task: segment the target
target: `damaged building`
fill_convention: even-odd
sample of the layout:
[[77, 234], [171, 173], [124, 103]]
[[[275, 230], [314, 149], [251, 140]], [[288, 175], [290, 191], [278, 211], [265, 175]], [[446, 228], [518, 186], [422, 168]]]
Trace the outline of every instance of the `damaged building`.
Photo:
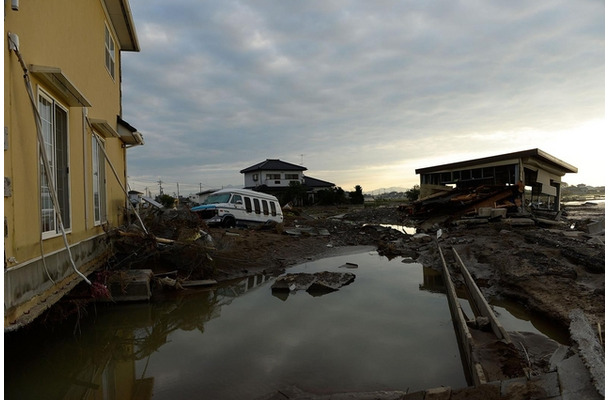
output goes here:
[[445, 213], [449, 212], [456, 216], [481, 213], [481, 209], [505, 209], [509, 211], [523, 212], [524, 206], [556, 214], [560, 211], [561, 179], [566, 173], [578, 173], [577, 168], [539, 149], [538, 148], [523, 151], [417, 169], [416, 174], [420, 175], [420, 197], [410, 212], [416, 216], [426, 216], [434, 214], [440, 208]]
[[105, 265], [112, 253], [104, 228], [123, 225], [127, 196], [127, 149], [144, 144], [144, 136], [123, 119], [121, 96], [121, 60], [124, 52], [139, 52], [140, 48], [128, 0], [106, 0], [93, 2], [5, 2], [4, 99], [4, 321], [5, 331], [15, 330], [30, 323], [81, 282], [91, 283], [87, 277]]

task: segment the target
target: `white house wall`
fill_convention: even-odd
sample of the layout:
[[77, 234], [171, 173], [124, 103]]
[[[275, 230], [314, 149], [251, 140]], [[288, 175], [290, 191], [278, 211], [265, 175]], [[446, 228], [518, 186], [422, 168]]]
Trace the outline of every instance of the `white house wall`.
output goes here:
[[[244, 174], [244, 183], [245, 187], [255, 187], [261, 185], [265, 185], [269, 187], [286, 187], [290, 186], [290, 183], [296, 181], [293, 179], [285, 179], [286, 174], [293, 175], [295, 174], [299, 176], [297, 180], [299, 183], [303, 183], [303, 173], [300, 171], [288, 171], [266, 170], [250, 172]], [[279, 174], [281, 179], [267, 179], [268, 174], [276, 175]], [[254, 176], [258, 176], [258, 179], [254, 180]]]

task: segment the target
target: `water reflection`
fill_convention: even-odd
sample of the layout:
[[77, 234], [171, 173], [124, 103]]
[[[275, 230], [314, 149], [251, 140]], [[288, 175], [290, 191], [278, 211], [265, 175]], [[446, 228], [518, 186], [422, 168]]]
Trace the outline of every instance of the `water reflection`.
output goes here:
[[[155, 377], [145, 377], [150, 356], [169, 342], [171, 333], [177, 331], [197, 331], [203, 333], [206, 323], [220, 316], [222, 307], [230, 304], [234, 299], [267, 282], [271, 276], [253, 276], [220, 287], [216, 290], [188, 290], [177, 295], [166, 297], [163, 301], [153, 304], [137, 304], [114, 306], [98, 305], [90, 311], [93, 315], [83, 316], [74, 328], [72, 321], [50, 332], [29, 329], [5, 335], [5, 364], [10, 367], [5, 369], [5, 395], [7, 399], [147, 399], [153, 397]], [[139, 360], [145, 363], [141, 374], [136, 374], [136, 364]]]
[[288, 302], [277, 301], [272, 292], [273, 277], [255, 276], [229, 283], [216, 289], [193, 289], [178, 293], [169, 293], [151, 303], [114, 306], [99, 305], [80, 321], [78, 334], [74, 334], [74, 321], [49, 332], [35, 331], [5, 336], [5, 398], [34, 399], [187, 399], [193, 398], [250, 399], [267, 394], [287, 385], [296, 385], [307, 391], [319, 393], [384, 390], [421, 390], [445, 385], [455, 388], [467, 386], [440, 273], [416, 263], [403, 263], [400, 259], [388, 260], [373, 252], [336, 257], [304, 264], [289, 269], [292, 273], [328, 270], [342, 272], [347, 262], [359, 268], [349, 269], [357, 275], [354, 282], [327, 296], [314, 297], [303, 291], [294, 292]]

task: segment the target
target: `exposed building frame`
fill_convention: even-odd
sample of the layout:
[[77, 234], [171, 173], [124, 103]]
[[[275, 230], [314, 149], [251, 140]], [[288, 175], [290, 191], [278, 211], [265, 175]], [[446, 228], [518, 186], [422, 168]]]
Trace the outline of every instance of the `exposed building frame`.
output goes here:
[[529, 200], [530, 204], [537, 205], [555, 211], [560, 210], [561, 178], [567, 173], [578, 173], [577, 168], [539, 149], [533, 149], [494, 156], [417, 169], [415, 173], [420, 175], [420, 186], [422, 198], [451, 187], [463, 188], [476, 187], [483, 185], [522, 185], [527, 189], [531, 190]]

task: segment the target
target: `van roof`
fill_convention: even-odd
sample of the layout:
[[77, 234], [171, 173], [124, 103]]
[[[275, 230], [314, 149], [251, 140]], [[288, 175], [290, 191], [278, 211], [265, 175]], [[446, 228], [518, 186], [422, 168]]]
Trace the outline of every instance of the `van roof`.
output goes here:
[[247, 189], [225, 188], [227, 189], [222, 189], [215, 192], [212, 194], [230, 193], [234, 193], [248, 196], [261, 198], [274, 201], [279, 201], [275, 196], [268, 194]]

